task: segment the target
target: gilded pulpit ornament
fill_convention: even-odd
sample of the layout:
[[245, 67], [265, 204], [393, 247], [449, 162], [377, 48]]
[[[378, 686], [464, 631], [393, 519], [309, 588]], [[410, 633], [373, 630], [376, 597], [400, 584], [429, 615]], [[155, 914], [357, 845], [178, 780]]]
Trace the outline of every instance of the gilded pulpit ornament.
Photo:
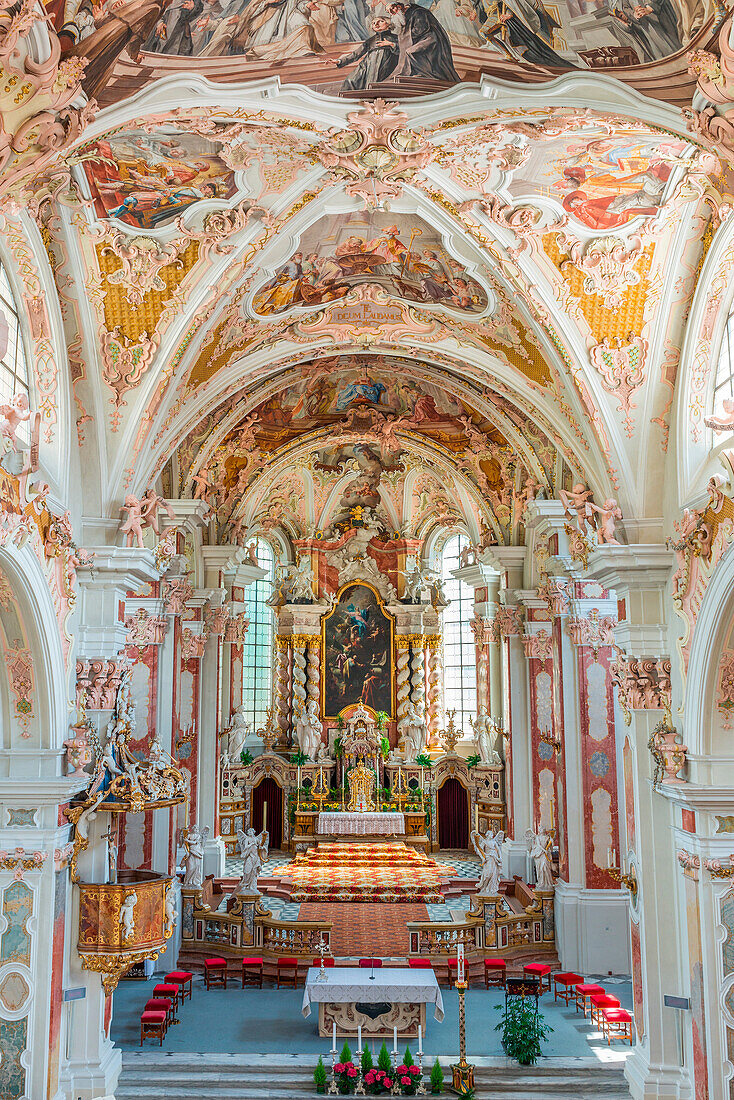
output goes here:
[[452, 709], [446, 712], [448, 720], [447, 726], [442, 730], [438, 731], [438, 735], [444, 746], [446, 753], [455, 753], [456, 745], [462, 735], [462, 730], [456, 728], [454, 721], [456, 710]]

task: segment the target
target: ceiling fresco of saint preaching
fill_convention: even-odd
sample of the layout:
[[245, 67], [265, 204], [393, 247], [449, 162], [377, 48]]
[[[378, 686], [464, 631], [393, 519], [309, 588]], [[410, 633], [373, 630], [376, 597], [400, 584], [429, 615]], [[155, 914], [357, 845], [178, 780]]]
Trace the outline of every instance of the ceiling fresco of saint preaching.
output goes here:
[[463, 313], [484, 313], [489, 304], [487, 295], [478, 283], [466, 273], [464, 266], [446, 252], [437, 231], [421, 220], [373, 212], [352, 212], [321, 219], [302, 234], [298, 248], [255, 295], [252, 308], [259, 315], [278, 314], [296, 305], [315, 306], [345, 297], [353, 287], [366, 282], [380, 286], [394, 296], [415, 303], [438, 304]]
[[315, 61], [304, 81], [325, 92], [356, 94], [376, 84], [416, 80], [443, 87], [458, 83], [466, 73], [480, 73], [484, 64], [499, 76], [504, 62], [516, 76], [518, 64], [546, 73], [594, 68], [623, 70], [658, 62], [688, 48], [716, 15], [713, 0], [561, 0], [555, 4], [536, 0], [294, 0], [126, 0], [114, 5], [81, 0], [46, 0], [46, 7], [59, 34], [63, 55], [89, 58], [84, 86], [96, 95], [107, 82], [115, 56], [127, 44], [129, 56], [149, 72], [164, 60], [169, 73], [171, 60], [179, 59], [182, 70], [190, 67], [192, 58], [215, 64], [236, 58], [236, 73], [246, 79], [287, 63]]

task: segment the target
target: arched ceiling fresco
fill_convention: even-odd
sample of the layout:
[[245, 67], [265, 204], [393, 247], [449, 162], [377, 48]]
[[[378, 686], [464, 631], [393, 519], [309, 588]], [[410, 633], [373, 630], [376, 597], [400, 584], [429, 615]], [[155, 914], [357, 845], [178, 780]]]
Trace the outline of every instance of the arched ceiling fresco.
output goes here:
[[[684, 113], [676, 105], [691, 101], [694, 70], [704, 91], [729, 79], [705, 48], [717, 40], [716, 11], [674, 0], [643, 6], [502, 2], [496, 5], [364, 6], [361, 0], [327, 3], [124, 0], [113, 5], [40, 5], [0, 23], [0, 65], [27, 79], [28, 95], [3, 111], [5, 170], [0, 174], [1, 228], [32, 306], [38, 377], [51, 393], [47, 332], [54, 330], [59, 369], [69, 371], [81, 451], [101, 477], [92, 510], [114, 516], [123, 495], [163, 478], [171, 492], [189, 495], [203, 463], [216, 480], [220, 534], [241, 536], [259, 507], [270, 508], [291, 466], [301, 480], [288, 524], [304, 538], [329, 526], [339, 499], [318, 497], [317, 481], [356, 477], [367, 446], [387, 472], [378, 487], [386, 533], [423, 524], [410, 483], [416, 454], [472, 528], [483, 525], [505, 542], [521, 537], [524, 484], [529, 477], [552, 496], [570, 476], [587, 480], [601, 497], [618, 496], [626, 515], [658, 509], [654, 494], [668, 447], [673, 393], [685, 323], [706, 254], [733, 203], [724, 101]], [[54, 436], [52, 395], [44, 402], [46, 440]], [[409, 56], [431, 69], [407, 72]], [[422, 49], [408, 51], [420, 28]]]

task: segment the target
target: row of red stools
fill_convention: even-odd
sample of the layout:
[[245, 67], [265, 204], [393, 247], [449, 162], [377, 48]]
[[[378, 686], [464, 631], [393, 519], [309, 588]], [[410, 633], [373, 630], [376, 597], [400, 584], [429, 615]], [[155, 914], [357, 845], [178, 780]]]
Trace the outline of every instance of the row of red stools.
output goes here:
[[[585, 1017], [590, 1016], [592, 1022], [602, 1033], [610, 1046], [612, 1038], [620, 1038], [633, 1043], [631, 1014], [621, 1007], [619, 999], [608, 994], [602, 985], [585, 982], [583, 976], [568, 972], [557, 972], [552, 974], [554, 1001], [561, 999], [568, 1005], [573, 1001], [577, 1012], [583, 1011]], [[547, 991], [551, 992], [551, 981], [550, 966], [542, 968], [549, 973], [544, 976], [547, 983]], [[543, 987], [543, 976], [541, 976], [541, 991]]]
[[140, 1017], [140, 1043], [142, 1047], [146, 1035], [158, 1036], [161, 1046], [171, 1024], [177, 1023], [178, 1009], [179, 1005], [192, 996], [193, 973], [185, 971], [174, 971], [167, 974], [163, 983], [156, 985], [153, 990], [153, 995], [147, 1002]]

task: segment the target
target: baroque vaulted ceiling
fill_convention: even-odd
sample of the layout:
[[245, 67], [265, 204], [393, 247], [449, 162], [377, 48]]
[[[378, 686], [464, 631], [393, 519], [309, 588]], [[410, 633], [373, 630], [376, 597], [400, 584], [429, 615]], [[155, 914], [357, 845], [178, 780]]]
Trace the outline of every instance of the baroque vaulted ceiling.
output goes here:
[[[20, 65], [11, 48], [25, 42], [24, 72], [34, 51], [55, 75], [44, 102], [63, 120], [53, 141], [26, 119], [26, 146], [14, 138], [5, 156], [3, 226], [16, 254], [42, 245], [58, 304], [47, 298], [36, 327], [54, 329], [68, 361], [79, 442], [100, 479], [89, 514], [116, 514], [120, 499], [160, 478], [167, 494], [189, 496], [202, 469], [217, 488], [218, 536], [243, 539], [257, 523], [284, 526], [295, 539], [323, 533], [359, 495], [374, 496], [386, 531], [421, 536], [437, 516], [510, 543], [521, 539], [527, 481], [546, 495], [581, 477], [602, 497], [617, 496], [626, 515], [656, 517], [660, 506], [651, 492], [665, 459], [680, 345], [701, 265], [731, 197], [730, 170], [708, 141], [693, 135], [678, 104], [694, 91], [682, 50], [715, 38], [714, 11], [678, 0], [653, 5], [643, 28], [622, 3], [602, 16], [593, 5], [434, 5], [434, 78], [417, 72], [392, 77], [374, 68], [369, 89], [344, 86], [345, 75], [355, 83], [366, 13], [356, 0], [312, 7], [305, 26], [290, 3], [142, 2], [103, 9], [49, 4], [48, 18], [7, 25], [2, 54], [7, 72]], [[405, 13], [373, 4], [370, 18], [394, 20], [374, 34], [398, 41]], [[463, 79], [434, 79], [444, 63]], [[56, 435], [48, 400], [47, 437]]]

